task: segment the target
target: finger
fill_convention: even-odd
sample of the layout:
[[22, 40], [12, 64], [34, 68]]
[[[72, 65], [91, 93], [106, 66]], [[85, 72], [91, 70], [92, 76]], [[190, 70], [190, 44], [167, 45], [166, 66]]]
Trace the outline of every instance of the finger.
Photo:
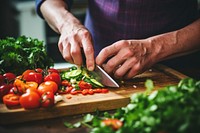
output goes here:
[[82, 43], [85, 56], [86, 60], [87, 69], [90, 71], [94, 70], [95, 65], [94, 58], [94, 50], [92, 42], [90, 35], [85, 35], [87, 36], [83, 39]]
[[71, 63], [75, 63], [74, 62], [71, 56], [70, 51], [70, 44], [66, 44], [64, 45], [62, 44], [63, 49], [61, 53], [62, 53], [63, 58], [67, 61]]
[[138, 66], [137, 59], [135, 58], [130, 58], [126, 60], [121, 66], [122, 67], [120, 67], [115, 71], [114, 76], [118, 78], [123, 78], [121, 77], [128, 78], [132, 77], [137, 74]]
[[74, 62], [74, 64], [78, 65], [78, 66], [82, 65], [82, 59], [81, 50], [79, 42], [76, 41], [75, 38], [73, 38], [69, 41], [71, 41], [71, 46], [70, 53], [72, 58]]
[[61, 54], [63, 50], [63, 46], [61, 42], [59, 40], [58, 47]]
[[115, 70], [118, 69], [119, 65], [123, 64], [123, 63], [133, 55], [132, 51], [129, 50], [129, 48], [125, 48], [127, 47], [120, 49], [116, 55], [114, 56], [109, 60], [108, 61], [106, 64], [105, 70], [109, 73], [117, 71]]
[[125, 75], [124, 78], [126, 79], [130, 79], [137, 75], [141, 73], [140, 66], [141, 65], [137, 64], [129, 70]]
[[122, 60], [119, 53], [121, 52], [118, 53], [118, 54], [109, 59], [105, 65], [104, 64], [104, 69], [107, 73], [111, 74], [120, 66], [118, 65], [124, 64], [122, 63], [126, 60]]
[[106, 47], [100, 51], [101, 52], [97, 55], [96, 59], [96, 63], [99, 65], [102, 65], [108, 58], [116, 54], [120, 49], [120, 47], [117, 47], [117, 43], [115, 43], [111, 45]]

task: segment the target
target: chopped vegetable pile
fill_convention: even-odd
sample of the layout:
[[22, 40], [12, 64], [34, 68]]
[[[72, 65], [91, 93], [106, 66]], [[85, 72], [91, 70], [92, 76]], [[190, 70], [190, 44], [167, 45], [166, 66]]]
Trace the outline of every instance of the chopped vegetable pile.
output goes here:
[[99, 77], [91, 72], [90, 72], [84, 67], [80, 67], [72, 66], [72, 67], [65, 71], [63, 71], [61, 72], [62, 86], [59, 90], [59, 93], [64, 94], [62, 93], [68, 94], [66, 93], [72, 94], [76, 94], [80, 93], [84, 95], [98, 93], [107, 93], [108, 91], [108, 89], [104, 88], [104, 85], [99, 82], [98, 79]]
[[23, 36], [21, 36], [16, 39], [12, 37], [8, 37], [5, 39], [0, 40], [0, 67], [1, 71], [6, 72], [11, 72], [16, 74], [20, 74], [27, 69], [44, 68], [48, 67], [53, 66], [53, 60], [49, 57], [48, 57], [44, 47], [43, 42], [38, 40], [39, 39], [33, 39], [29, 37]]
[[197, 81], [191, 78], [187, 78], [182, 80], [176, 85], [172, 85], [162, 88], [164, 89], [153, 91], [151, 94], [150, 91], [154, 88], [152, 80], [148, 80], [145, 84], [148, 90], [144, 93], [138, 93], [131, 96], [131, 102], [125, 107], [120, 108], [115, 112], [111, 114], [107, 112], [101, 113], [94, 115], [88, 114], [84, 116], [83, 120], [74, 124], [68, 123], [66, 122], [64, 123], [66, 127], [74, 128], [79, 127], [82, 125], [86, 125], [91, 128], [91, 133], [195, 133], [200, 131], [200, 81]]

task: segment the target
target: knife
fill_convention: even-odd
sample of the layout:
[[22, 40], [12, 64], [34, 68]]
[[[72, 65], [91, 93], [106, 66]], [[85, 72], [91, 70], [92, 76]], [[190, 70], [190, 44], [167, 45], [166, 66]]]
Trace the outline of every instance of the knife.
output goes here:
[[99, 82], [108, 87], [119, 87], [118, 83], [108, 74], [99, 66], [97, 64], [94, 70], [95, 71], [89, 72], [93, 75], [96, 75], [97, 78], [96, 78]]
[[[94, 71], [89, 71], [90, 74], [94, 76], [92, 77], [95, 77], [96, 80], [101, 83], [105, 86], [110, 87], [119, 87], [118, 83], [108, 74], [103, 70], [100, 66], [96, 65]], [[81, 53], [82, 52], [83, 64], [85, 67], [86, 63], [86, 58], [84, 53], [82, 49]]]

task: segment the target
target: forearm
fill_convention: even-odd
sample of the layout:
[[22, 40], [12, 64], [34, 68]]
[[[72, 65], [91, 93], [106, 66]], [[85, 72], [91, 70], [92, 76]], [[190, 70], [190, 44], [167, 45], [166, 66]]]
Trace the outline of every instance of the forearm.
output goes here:
[[60, 34], [62, 31], [62, 27], [65, 25], [72, 26], [72, 24], [76, 24], [76, 23], [80, 24], [79, 20], [74, 17], [68, 10], [68, 7], [66, 3], [62, 0], [47, 0], [42, 4], [40, 9], [43, 16], [46, 21], [52, 29], [56, 32]]
[[158, 56], [159, 61], [176, 57], [188, 54], [195, 51], [200, 50], [200, 19], [198, 19], [198, 20], [187, 26], [179, 30], [163, 34], [149, 38], [148, 38], [151, 42], [156, 48], [156, 53], [157, 53], [159, 57]]

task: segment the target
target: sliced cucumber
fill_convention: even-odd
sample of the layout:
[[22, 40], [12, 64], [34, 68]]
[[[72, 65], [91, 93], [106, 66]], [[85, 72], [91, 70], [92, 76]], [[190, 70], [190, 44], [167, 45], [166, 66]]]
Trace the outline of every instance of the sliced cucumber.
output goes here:
[[[98, 80], [98, 76], [95, 76], [95, 73], [90, 72], [84, 67], [73, 67], [75, 68], [70, 68], [70, 71], [67, 71], [63, 72], [61, 76], [62, 80], [65, 79], [71, 81], [69, 82], [74, 81], [78, 81], [83, 80], [88, 83], [89, 83], [95, 88], [101, 87], [101, 88], [105, 86], [100, 82]], [[73, 84], [77, 85], [78, 84], [73, 82]]]
[[88, 74], [86, 69], [82, 69], [82, 75], [86, 77], [84, 78], [90, 78], [89, 74]]
[[67, 79], [78, 77], [80, 74], [81, 76], [82, 70], [80, 69], [75, 69], [77, 70], [73, 70], [69, 72], [65, 72], [63, 77]]

